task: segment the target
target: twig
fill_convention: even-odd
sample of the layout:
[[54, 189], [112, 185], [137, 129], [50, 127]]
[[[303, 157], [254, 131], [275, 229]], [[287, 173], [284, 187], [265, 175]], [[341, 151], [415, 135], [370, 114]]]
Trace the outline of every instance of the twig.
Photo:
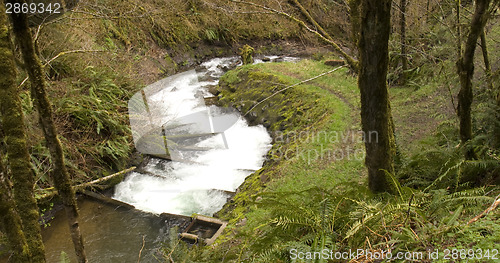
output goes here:
[[[371, 232], [377, 236], [383, 238], [385, 238], [385, 236], [384, 236], [380, 234], [379, 234], [373, 230], [369, 227], [365, 225], [364, 227], [365, 227]], [[365, 238], [368, 240], [369, 243], [368, 237]], [[371, 245], [370, 243], [370, 247], [371, 249]]]
[[407, 214], [407, 216], [403, 224], [407, 224], [406, 223], [409, 218], [411, 214], [411, 204], [414, 197], [414, 195], [413, 193], [409, 200]]
[[477, 221], [481, 218], [486, 216], [487, 214], [495, 209], [496, 209], [497, 206], [500, 205], [500, 193], [495, 199], [495, 200], [492, 205], [480, 214], [473, 218], [467, 223], [468, 225]]
[[177, 241], [177, 242], [174, 246], [170, 252], [167, 256], [169, 259], [171, 263], [175, 263], [172, 257], [173, 252], [174, 252], [177, 246], [181, 241], [180, 237]]
[[142, 246], [139, 252], [138, 260], [137, 262], [139, 263], [141, 258], [141, 255], [145, 245], [145, 237], [143, 234], [142, 239]]
[[247, 111], [244, 115], [245, 116], [251, 111], [259, 105], [267, 100], [281, 92], [282, 92], [288, 89], [305, 83], [316, 79], [323, 76], [331, 73], [338, 70], [339, 69], [344, 67], [345, 66], [340, 66], [336, 68], [329, 71], [316, 76], [297, 83], [286, 87], [282, 89], [277, 91], [271, 95], [259, 102]]
[[44, 66], [48, 65], [49, 64], [53, 61], [61, 56], [74, 53], [79, 53], [96, 52], [107, 52], [103, 50], [72, 50], [70, 51], [65, 51], [61, 52], [55, 56], [45, 63], [44, 62]]
[[37, 30], [35, 34], [33, 40], [34, 38], [34, 43], [37, 43], [40, 33], [40, 32], [42, 28], [43, 22], [39, 25], [38, 24]]

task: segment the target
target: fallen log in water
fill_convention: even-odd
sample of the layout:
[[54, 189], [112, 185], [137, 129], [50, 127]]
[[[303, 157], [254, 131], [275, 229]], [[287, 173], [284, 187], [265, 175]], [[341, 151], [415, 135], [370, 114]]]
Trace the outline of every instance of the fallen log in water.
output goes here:
[[[74, 186], [75, 192], [82, 192], [82, 191], [92, 187], [92, 188], [96, 188], [101, 189], [105, 188], [110, 185], [103, 185], [101, 184], [106, 183], [119, 177], [124, 175], [129, 172], [133, 171], [137, 168], [135, 167], [131, 167], [129, 168], [121, 171], [111, 175], [94, 180], [90, 182], [85, 183]], [[42, 190], [44, 193], [40, 195], [36, 195], [36, 200], [37, 198], [38, 202], [43, 202], [48, 199], [53, 197], [53, 196], [57, 195], [57, 191], [54, 187], [50, 187]], [[122, 179], [118, 180], [122, 182]]]

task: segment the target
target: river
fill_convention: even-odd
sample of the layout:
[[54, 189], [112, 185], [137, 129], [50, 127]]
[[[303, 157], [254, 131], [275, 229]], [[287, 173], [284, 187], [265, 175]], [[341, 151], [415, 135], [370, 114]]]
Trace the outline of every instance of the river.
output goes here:
[[[271, 146], [271, 138], [263, 126], [248, 126], [247, 122], [234, 110], [205, 105], [203, 98], [213, 96], [208, 91], [209, 87], [217, 84], [224, 71], [238, 64], [238, 57], [213, 59], [192, 70], [168, 77], [150, 85], [134, 96], [129, 103], [130, 120], [137, 150], [158, 155], [167, 154], [171, 161], [151, 157], [138, 172], [133, 172], [126, 176], [125, 180], [116, 186], [112, 198], [133, 205], [137, 209], [128, 209], [106, 204], [87, 198], [80, 199], [81, 228], [84, 238], [89, 262], [109, 263], [120, 262], [137, 262], [141, 253], [140, 262], [161, 262], [161, 245], [168, 240], [169, 230], [178, 223], [159, 216], [164, 212], [189, 216], [195, 213], [211, 216], [227, 202], [228, 192], [234, 192], [247, 176], [262, 166], [267, 152]], [[76, 262], [64, 213], [60, 211], [43, 232], [48, 262], [59, 262], [63, 250], [73, 262]], [[152, 138], [145, 146], [142, 137], [146, 137], [155, 132], [159, 133], [161, 138], [170, 138], [168, 143], [164, 139], [159, 148], [151, 148], [151, 144], [158, 143]], [[138, 111], [136, 106], [139, 101], [142, 106]]]

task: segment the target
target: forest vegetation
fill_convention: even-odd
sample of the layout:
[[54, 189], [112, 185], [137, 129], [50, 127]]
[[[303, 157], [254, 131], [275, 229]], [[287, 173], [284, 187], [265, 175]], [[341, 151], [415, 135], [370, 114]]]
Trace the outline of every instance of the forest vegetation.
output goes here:
[[[142, 155], [135, 152], [127, 115], [127, 103], [132, 95], [146, 85], [164, 77], [193, 68], [210, 58], [241, 55], [244, 64], [225, 73], [217, 87], [218, 105], [235, 107], [253, 125], [264, 125], [273, 138], [273, 145], [262, 168], [246, 178], [235, 195], [216, 215], [230, 224], [212, 246], [192, 246], [178, 239], [175, 230], [161, 252], [163, 262], [346, 262], [350, 260], [292, 259], [291, 248], [305, 252], [363, 250], [374, 252], [416, 252], [439, 251], [440, 262], [444, 262], [444, 249], [459, 251], [455, 256], [470, 256], [470, 252], [498, 250], [500, 242], [500, 186], [500, 0], [430, 0], [426, 1], [354, 0], [231, 0], [162, 0], [97, 1], [65, 1], [65, 14], [41, 21], [36, 17], [8, 14], [2, 5], [0, 17], [0, 244], [13, 262], [45, 262], [39, 219], [55, 203], [63, 204], [70, 219], [69, 224], [79, 261], [87, 262], [83, 246], [85, 237], [80, 236], [74, 186], [107, 176], [141, 162]], [[303, 58], [298, 62], [252, 64], [252, 58], [264, 55], [295, 56]], [[486, 258], [470, 258], [469, 262], [494, 262], [493, 253]], [[376, 140], [359, 139], [373, 131], [377, 132]], [[360, 255], [350, 262], [375, 262]], [[5, 0], [1, 4], [24, 2]], [[56, 188], [59, 196], [49, 195]]]

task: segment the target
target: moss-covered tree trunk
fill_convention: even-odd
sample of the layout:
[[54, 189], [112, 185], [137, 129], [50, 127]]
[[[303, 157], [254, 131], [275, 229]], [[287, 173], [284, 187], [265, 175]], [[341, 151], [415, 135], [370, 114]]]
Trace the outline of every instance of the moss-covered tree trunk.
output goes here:
[[[474, 56], [478, 39], [488, 18], [488, 7], [490, 3], [490, 0], [476, 0], [476, 5], [474, 14], [471, 21], [470, 28], [463, 53], [457, 62], [457, 70], [460, 81], [460, 90], [458, 96], [458, 107], [457, 111], [460, 123], [460, 137], [461, 141], [464, 145], [472, 139], [472, 128], [471, 107], [473, 100], [472, 80], [474, 71]], [[476, 157], [475, 153], [472, 147], [467, 147], [465, 154], [466, 159], [475, 159]]]
[[351, 30], [351, 38], [354, 46], [357, 47], [358, 45], [359, 39], [361, 18], [360, 15], [360, 1], [362, 0], [349, 0], [348, 4], [349, 6], [349, 11]]
[[365, 135], [365, 142], [366, 154], [365, 163], [368, 169], [368, 179], [369, 187], [372, 192], [392, 192], [392, 187], [385, 172], [394, 174], [394, 157], [396, 151], [390, 105], [387, 82], [388, 60], [388, 42], [391, 28], [390, 23], [391, 0], [360, 0], [360, 32], [358, 45], [360, 68], [358, 80], [361, 96], [361, 112], [362, 128]]
[[325, 37], [333, 41], [333, 39], [327, 31], [310, 15], [309, 11], [302, 6], [298, 0], [289, 0], [290, 3], [298, 8], [301, 13], [307, 20], [310, 23]]
[[[31, 261], [36, 263], [45, 262], [45, 253], [41, 235], [41, 229], [38, 222], [39, 216], [38, 208], [34, 195], [35, 176], [31, 168], [30, 156], [27, 147], [24, 120], [21, 103], [15, 81], [16, 77], [15, 63], [8, 31], [7, 19], [3, 3], [0, 10], [0, 110], [2, 117], [2, 126], [5, 136], [5, 141], [9, 167], [12, 175], [12, 179], [14, 190], [14, 199], [18, 213], [22, 221], [22, 228], [28, 247], [27, 253], [31, 253]], [[16, 246], [20, 245], [19, 240], [12, 242]], [[15, 225], [7, 225], [8, 228], [15, 228]], [[25, 252], [18, 256], [23, 257]], [[7, 208], [7, 212], [13, 211]]]
[[10, 250], [10, 261], [14, 263], [27, 263], [31, 262], [31, 257], [29, 252], [29, 248], [22, 230], [22, 222], [15, 208], [15, 203], [12, 197], [10, 183], [8, 179], [7, 172], [4, 168], [2, 162], [2, 158], [0, 155], [0, 223], [3, 227], [2, 231], [6, 234]]
[[[52, 174], [53, 181], [65, 208], [68, 220], [71, 235], [78, 261], [82, 263], [87, 262], [84, 249], [84, 245], [78, 222], [78, 210], [74, 190], [71, 186], [71, 181], [65, 165], [63, 150], [60, 142], [58, 138], [56, 128], [53, 119], [51, 106], [46, 93], [46, 84], [42, 65], [35, 52], [33, 40], [28, 24], [27, 18], [25, 14], [12, 14], [13, 30], [22, 53], [24, 62], [30, 79], [32, 96], [35, 100], [35, 104], [38, 111], [39, 121], [42, 127], [48, 149], [49, 149], [54, 167]], [[10, 1], [13, 2], [23, 3], [25, 1]]]

